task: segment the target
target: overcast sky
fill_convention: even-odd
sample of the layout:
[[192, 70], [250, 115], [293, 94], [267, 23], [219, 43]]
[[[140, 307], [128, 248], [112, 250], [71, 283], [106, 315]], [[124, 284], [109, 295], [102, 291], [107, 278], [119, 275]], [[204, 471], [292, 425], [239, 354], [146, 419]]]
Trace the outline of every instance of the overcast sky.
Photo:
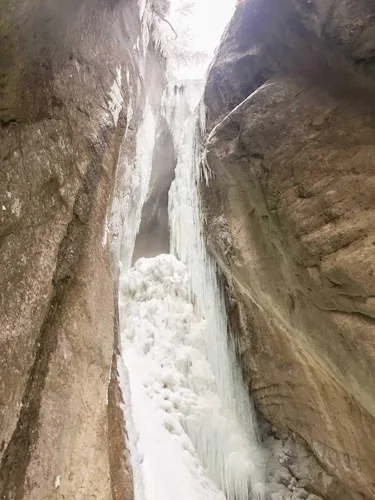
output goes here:
[[[192, 14], [188, 16], [179, 17], [180, 22], [181, 18], [188, 24], [191, 32], [191, 41], [193, 50], [202, 50], [210, 54], [210, 59], [213, 59], [214, 52], [218, 44], [226, 26], [232, 17], [236, 4], [236, 0], [195, 0], [194, 8]], [[176, 76], [181, 79], [188, 78], [196, 78], [203, 77], [206, 68], [210, 61], [204, 66], [186, 67], [180, 67]], [[172, 0], [178, 4], [180, 0]]]

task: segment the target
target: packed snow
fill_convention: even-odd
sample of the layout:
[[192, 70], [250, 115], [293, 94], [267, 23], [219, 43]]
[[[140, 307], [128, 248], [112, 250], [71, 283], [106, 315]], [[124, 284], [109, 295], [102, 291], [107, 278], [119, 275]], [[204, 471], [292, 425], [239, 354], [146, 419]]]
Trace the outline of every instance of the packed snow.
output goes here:
[[253, 444], [221, 397], [220, 381], [216, 377], [208, 356], [207, 341], [210, 337], [207, 322], [197, 315], [194, 305], [190, 302], [189, 277], [186, 267], [172, 255], [160, 255], [152, 259], [140, 259], [131, 270], [120, 277], [120, 312], [122, 320], [121, 348], [128, 375], [123, 373], [120, 378], [123, 391], [127, 396], [128, 406], [125, 412], [132, 425], [127, 429], [133, 440], [132, 446], [133, 468], [135, 475], [135, 500], [142, 500], [207, 500], [224, 500], [225, 496], [219, 487], [224, 490], [228, 498], [249, 499], [252, 476], [256, 474], [256, 469], [251, 457]]
[[[120, 278], [120, 305], [122, 321], [122, 345], [123, 359], [129, 374], [128, 380], [130, 396], [130, 407], [125, 411], [130, 413], [134, 433], [137, 437], [135, 458], [138, 475], [136, 479], [135, 498], [151, 500], [225, 500], [224, 496], [208, 477], [187, 431], [189, 427], [198, 429], [216, 427], [218, 432], [225, 429], [221, 423], [226, 420], [217, 395], [215, 379], [205, 354], [204, 338], [206, 325], [195, 313], [188, 297], [188, 275], [185, 267], [172, 255], [161, 255], [152, 259], [140, 259], [131, 270]], [[126, 376], [122, 375], [122, 385], [126, 384]]]

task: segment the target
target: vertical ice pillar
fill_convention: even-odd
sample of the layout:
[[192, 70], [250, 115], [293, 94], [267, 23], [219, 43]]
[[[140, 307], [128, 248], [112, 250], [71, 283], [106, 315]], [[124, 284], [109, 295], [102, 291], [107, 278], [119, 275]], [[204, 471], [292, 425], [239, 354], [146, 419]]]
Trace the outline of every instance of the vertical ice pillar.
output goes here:
[[190, 274], [191, 294], [198, 312], [207, 322], [205, 341], [207, 356], [216, 380], [223, 413], [226, 419], [222, 421], [222, 427], [215, 430], [209, 422], [205, 428], [196, 428], [195, 422], [188, 431], [211, 477], [230, 499], [248, 500], [250, 490], [254, 497], [262, 498], [263, 492], [265, 458], [258, 442], [256, 418], [247, 388], [243, 382], [241, 370], [236, 359], [234, 344], [228, 336], [226, 310], [223, 297], [217, 279], [216, 264], [206, 250], [205, 240], [203, 235], [199, 195], [200, 165], [202, 146], [199, 133], [202, 109], [198, 107], [184, 125], [179, 144], [175, 179], [170, 190], [169, 207], [169, 215], [171, 230], [171, 249], [186, 265]]

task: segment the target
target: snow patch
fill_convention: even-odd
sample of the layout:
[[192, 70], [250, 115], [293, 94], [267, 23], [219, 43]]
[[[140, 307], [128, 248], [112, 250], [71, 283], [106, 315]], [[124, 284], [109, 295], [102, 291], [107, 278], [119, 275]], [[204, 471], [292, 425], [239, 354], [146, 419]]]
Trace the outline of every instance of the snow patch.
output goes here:
[[[204, 348], [205, 322], [196, 316], [188, 297], [188, 275], [185, 267], [173, 255], [161, 255], [153, 259], [140, 259], [131, 270], [120, 278], [120, 311], [122, 328], [122, 344], [123, 358], [129, 373], [130, 404], [131, 420], [133, 427], [133, 444], [135, 465], [133, 469], [141, 475], [135, 478], [136, 499], [162, 500], [225, 500], [224, 496], [209, 478], [189, 435], [194, 427], [208, 435], [212, 430], [218, 435], [227, 430], [226, 417], [217, 394], [215, 380], [206, 357]], [[210, 441], [210, 445], [216, 445], [215, 441]]]
[[[250, 491], [260, 499], [263, 494], [263, 486], [259, 481], [257, 466], [257, 444], [249, 430], [245, 428], [223, 395], [222, 380], [215, 372], [217, 368], [210, 358], [210, 325], [195, 313], [193, 305], [190, 301], [189, 276], [186, 267], [172, 255], [160, 255], [152, 259], [139, 259], [132, 269], [120, 277], [120, 300], [121, 344], [124, 362], [129, 372], [130, 408], [137, 458], [135, 468], [140, 476], [137, 480], [143, 487], [144, 498], [148, 500], [203, 499], [217, 500], [232, 499], [248, 500]], [[246, 417], [252, 417], [250, 412]]]
[[109, 105], [108, 103], [109, 110], [113, 118], [114, 124], [117, 126], [119, 115], [122, 108], [123, 102], [123, 97], [121, 87], [122, 82], [122, 78], [121, 67], [117, 68], [117, 75], [108, 95], [109, 99]]
[[107, 244], [108, 238], [109, 227], [108, 226], [108, 218], [106, 214], [105, 222], [103, 230], [102, 247], [105, 248]]

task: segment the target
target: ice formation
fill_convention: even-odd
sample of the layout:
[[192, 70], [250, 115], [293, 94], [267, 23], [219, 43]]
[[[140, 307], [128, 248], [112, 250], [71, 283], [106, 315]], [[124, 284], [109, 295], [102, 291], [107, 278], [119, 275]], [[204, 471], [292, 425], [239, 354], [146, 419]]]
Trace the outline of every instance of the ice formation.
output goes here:
[[130, 406], [125, 410], [131, 421], [133, 441], [131, 449], [135, 476], [135, 498], [147, 500], [225, 500], [224, 496], [208, 477], [195, 448], [185, 428], [190, 426], [199, 429], [221, 419], [214, 376], [206, 357], [204, 342], [206, 323], [197, 316], [189, 299], [188, 276], [185, 266], [172, 255], [161, 255], [152, 259], [140, 259], [131, 270], [120, 278], [121, 295], [120, 306], [122, 321], [122, 345], [123, 359], [129, 374], [128, 383], [125, 379], [120, 383], [130, 388]]
[[128, 417], [128, 431], [131, 437], [136, 500], [186, 500], [225, 500], [224, 491], [228, 499], [249, 499], [251, 481], [258, 481], [256, 466], [252, 458], [254, 444], [242, 429], [227, 403], [222, 398], [221, 380], [217, 378], [209, 358], [208, 340], [211, 336], [209, 331], [210, 325], [198, 316], [190, 299], [190, 281], [186, 267], [172, 255], [161, 255], [152, 259], [140, 259], [131, 270], [120, 277], [120, 308], [122, 320], [122, 344], [123, 360], [129, 374], [128, 378], [122, 373], [123, 380], [121, 384], [125, 389], [130, 404], [125, 413]]
[[[156, 127], [156, 121], [151, 107], [147, 102], [144, 113], [137, 135], [137, 149], [135, 161], [133, 163], [124, 165], [124, 181], [125, 191], [122, 195], [121, 199], [115, 201], [113, 210], [118, 214], [125, 214], [121, 223], [121, 228], [116, 227], [116, 230], [121, 233], [121, 239], [119, 255], [122, 269], [124, 270], [130, 269], [136, 236], [139, 229], [141, 219], [142, 207], [146, 199], [150, 180], [155, 139]], [[120, 221], [116, 220], [118, 226]], [[112, 228], [114, 223], [112, 220]], [[116, 217], [119, 219], [120, 215]]]
[[[180, 141], [178, 159], [175, 174], [175, 180], [172, 185], [169, 198], [169, 214], [171, 230], [172, 252], [177, 255], [187, 267], [190, 278], [190, 297], [194, 302], [198, 313], [207, 323], [204, 339], [207, 358], [216, 381], [217, 393], [225, 419], [217, 430], [212, 425], [190, 430], [190, 435], [210, 475], [218, 486], [226, 493], [227, 497], [245, 500], [249, 498], [249, 490], [252, 489], [254, 497], [263, 497], [263, 490], [265, 457], [258, 444], [256, 422], [253, 408], [236, 359], [234, 344], [228, 334], [226, 311], [223, 297], [218, 283], [216, 264], [207, 253], [202, 228], [199, 194], [198, 189], [202, 148], [199, 131], [204, 127], [205, 112], [202, 102], [189, 119], [185, 122], [183, 134]], [[201, 446], [205, 447], [205, 454], [199, 452]]]
[[172, 131], [175, 150], [178, 154], [175, 180], [170, 191], [169, 212], [171, 231], [172, 255], [160, 255], [152, 259], [141, 259], [130, 269], [131, 254], [147, 190], [141, 183], [150, 177], [150, 144], [143, 139], [154, 129], [146, 113], [137, 144], [139, 151], [130, 213], [123, 270], [120, 277], [120, 320], [122, 357], [119, 361], [120, 381], [127, 407], [125, 411], [131, 451], [136, 500], [244, 500], [263, 498], [263, 474], [264, 456], [258, 445], [254, 413], [236, 358], [233, 344], [228, 334], [224, 301], [217, 280], [216, 265], [207, 253], [202, 232], [197, 184], [201, 148], [198, 131], [203, 122], [204, 110], [196, 106], [201, 96], [202, 84], [196, 81], [171, 84], [164, 95], [162, 110]]
[[197, 106], [203, 93], [204, 81], [200, 79], [194, 80], [185, 80], [173, 81], [168, 84], [162, 96], [161, 111], [167, 122], [172, 133], [173, 143], [175, 151], [178, 152], [183, 131], [186, 120], [190, 117]]
[[140, 223], [142, 206], [146, 199], [150, 180], [156, 131], [156, 122], [153, 110], [147, 100], [136, 138], [136, 152], [135, 157], [129, 157], [127, 144], [129, 139], [129, 124], [132, 120], [135, 106], [137, 101], [134, 89], [129, 89], [131, 94], [128, 102], [126, 119], [127, 123], [123, 140], [120, 150], [118, 166], [118, 175], [113, 197], [111, 211], [106, 220], [102, 243], [104, 247], [107, 243], [108, 237], [107, 230], [110, 236], [110, 243], [113, 261], [119, 263], [119, 267], [125, 270], [130, 268], [135, 241]]

